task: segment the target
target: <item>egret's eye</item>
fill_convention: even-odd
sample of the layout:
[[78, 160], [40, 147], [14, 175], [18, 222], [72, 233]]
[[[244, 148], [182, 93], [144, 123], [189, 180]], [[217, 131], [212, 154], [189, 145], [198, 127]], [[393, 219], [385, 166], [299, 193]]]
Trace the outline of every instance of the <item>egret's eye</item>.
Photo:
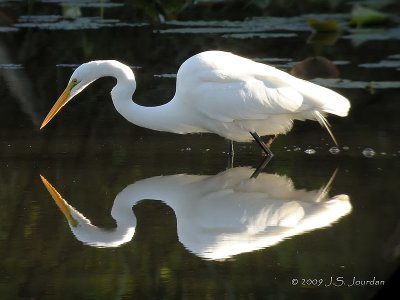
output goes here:
[[72, 82], [73, 87], [74, 86], [78, 84], [78, 80], [76, 79], [72, 79], [71, 84]]

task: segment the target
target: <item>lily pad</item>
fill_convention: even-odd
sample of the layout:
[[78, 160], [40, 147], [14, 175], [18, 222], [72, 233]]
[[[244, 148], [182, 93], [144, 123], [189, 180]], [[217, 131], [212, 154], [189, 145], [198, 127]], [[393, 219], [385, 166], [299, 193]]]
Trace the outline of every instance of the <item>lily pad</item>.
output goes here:
[[340, 27], [337, 22], [337, 21], [333, 19], [329, 19], [321, 20], [314, 18], [309, 18], [306, 23], [316, 31], [319, 32], [336, 32], [340, 31]]
[[342, 37], [344, 39], [350, 39], [353, 45], [358, 46], [368, 41], [379, 41], [396, 40], [400, 39], [400, 27], [396, 27], [392, 28], [377, 28], [351, 29], [350, 34]]
[[388, 15], [379, 11], [362, 6], [360, 4], [356, 4], [353, 8], [351, 15], [351, 18], [350, 25], [355, 25], [358, 27], [373, 25], [382, 24], [386, 23], [390, 19]]
[[13, 27], [5, 26], [0, 26], [0, 32], [13, 32], [18, 31], [18, 29]]
[[377, 63], [366, 63], [358, 65], [361, 67], [368, 68], [399, 68], [400, 66], [400, 60], [383, 60]]
[[[316, 15], [302, 15], [301, 16], [289, 17], [256, 17], [247, 19], [243, 21], [175, 21], [167, 21], [166, 24], [170, 26], [170, 28], [159, 30], [158, 33], [166, 34], [177, 33], [189, 34], [208, 33], [218, 33], [227, 34], [239, 33], [242, 35], [230, 36], [228, 37], [243, 38], [247, 38], [246, 34], [257, 33], [257, 36], [262, 38], [267, 36], [262, 34], [280, 32], [289, 33], [305, 32], [309, 31], [309, 27], [306, 23], [307, 19], [316, 17]], [[339, 20], [344, 23], [345, 15], [336, 14], [331, 16], [336, 20]], [[317, 15], [319, 18], [327, 18], [328, 15], [322, 15]], [[279, 37], [288, 37], [287, 35]]]
[[388, 58], [391, 59], [399, 59], [400, 61], [400, 54], [392, 54], [394, 55], [389, 55]]
[[225, 34], [221, 37], [228, 38], [244, 39], [259, 38], [263, 39], [274, 38], [292, 38], [297, 36], [297, 34], [295, 33], [235, 33], [231, 34]]
[[361, 89], [370, 88], [371, 86], [375, 89], [396, 89], [400, 88], [400, 81], [376, 81], [372, 82], [360, 81], [354, 81], [347, 79], [340, 79], [330, 78], [326, 79], [322, 78], [316, 78], [311, 81], [320, 85], [331, 88], [355, 89]]
[[81, 7], [85, 7], [104, 8], [108, 8], [121, 7], [125, 5], [122, 3], [116, 3], [110, 2], [107, 0], [100, 0], [102, 1], [96, 0], [40, 0], [37, 2], [48, 3], [52, 3], [62, 5], [74, 6]]
[[75, 19], [67, 19], [57, 15], [30, 15], [26, 16], [21, 16], [18, 21], [15, 27], [20, 28], [35, 28], [51, 30], [73, 30], [92, 29], [96, 29], [108, 27], [135, 27], [148, 25], [145, 23], [127, 23], [121, 22], [117, 19], [104, 19], [100, 17], [79, 17]]
[[18, 70], [23, 69], [23, 66], [20, 64], [15, 64], [7, 63], [3, 63], [5, 64], [0, 64], [0, 69], [11, 70]]

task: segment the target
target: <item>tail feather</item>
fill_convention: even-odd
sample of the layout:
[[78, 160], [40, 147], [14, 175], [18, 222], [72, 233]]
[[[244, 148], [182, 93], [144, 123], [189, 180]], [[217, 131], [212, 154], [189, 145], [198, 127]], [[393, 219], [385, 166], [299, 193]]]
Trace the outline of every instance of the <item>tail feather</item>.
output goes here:
[[338, 146], [338, 145], [337, 141], [330, 128], [331, 126], [326, 118], [318, 111], [314, 111], [314, 116], [315, 116], [317, 121], [321, 124], [321, 126], [325, 128], [331, 137], [336, 146]]
[[297, 90], [302, 94], [305, 99], [304, 103], [313, 108], [322, 112], [333, 114], [343, 117], [347, 116], [351, 106], [350, 102], [347, 98], [332, 90], [314, 83], [295, 78], [298, 80], [294, 83], [297, 85]]

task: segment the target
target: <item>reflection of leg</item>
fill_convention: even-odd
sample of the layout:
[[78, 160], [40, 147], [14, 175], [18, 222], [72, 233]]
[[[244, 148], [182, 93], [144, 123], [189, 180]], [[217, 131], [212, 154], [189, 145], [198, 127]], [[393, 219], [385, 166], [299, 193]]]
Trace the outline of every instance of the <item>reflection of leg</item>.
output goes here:
[[234, 155], [234, 151], [233, 142], [231, 139], [229, 144], [228, 159], [228, 169], [233, 168]]
[[263, 160], [257, 168], [253, 173], [250, 178], [257, 178], [257, 177], [263, 170], [270, 161], [272, 158], [272, 156], [268, 156], [263, 159]]
[[[263, 150], [266, 154], [267, 155], [272, 157], [273, 155], [272, 151], [270, 150], [268, 146], [264, 143], [256, 132], [250, 132], [250, 133], [258, 144]], [[274, 140], [270, 138], [267, 143], [272, 143], [272, 140]]]
[[233, 142], [234, 141], [230, 140], [229, 147], [229, 155], [233, 157], [234, 155], [234, 147]]
[[337, 167], [331, 176], [327, 184], [320, 189], [318, 196], [315, 201], [315, 202], [319, 202], [326, 197], [329, 192], [331, 188], [331, 186], [335, 178], [337, 173], [338, 173], [338, 169]]

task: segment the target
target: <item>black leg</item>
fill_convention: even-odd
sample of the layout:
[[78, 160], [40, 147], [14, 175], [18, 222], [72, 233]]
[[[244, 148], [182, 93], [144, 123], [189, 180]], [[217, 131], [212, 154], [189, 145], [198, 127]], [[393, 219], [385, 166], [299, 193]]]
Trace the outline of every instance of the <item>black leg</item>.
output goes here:
[[256, 132], [250, 132], [250, 133], [258, 144], [263, 150], [266, 154], [267, 155], [272, 157], [273, 155], [272, 151], [269, 148], [261, 139]]

